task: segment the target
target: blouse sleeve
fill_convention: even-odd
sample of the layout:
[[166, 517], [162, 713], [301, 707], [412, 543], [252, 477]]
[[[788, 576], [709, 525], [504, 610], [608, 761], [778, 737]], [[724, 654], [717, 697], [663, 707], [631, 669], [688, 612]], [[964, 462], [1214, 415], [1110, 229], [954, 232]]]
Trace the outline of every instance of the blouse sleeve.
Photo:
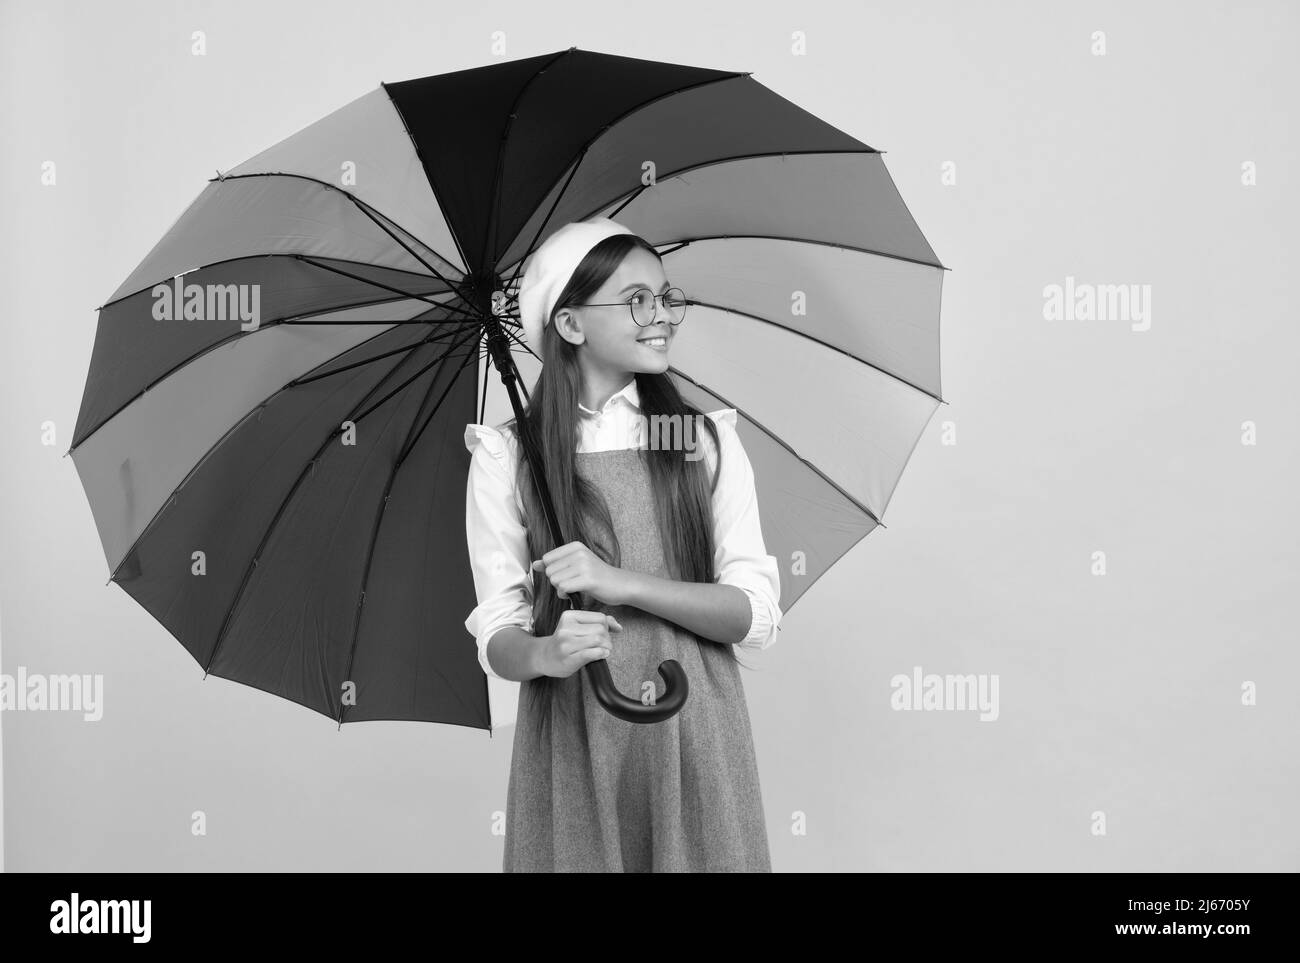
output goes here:
[[476, 639], [479, 663], [487, 675], [502, 679], [491, 667], [487, 658], [488, 641], [504, 626], [516, 626], [532, 632], [532, 582], [526, 530], [514, 483], [514, 450], [500, 430], [483, 425], [471, 424], [466, 426], [464, 441], [471, 454], [466, 493], [466, 536], [478, 604], [465, 620], [465, 627]]
[[[751, 604], [751, 626], [746, 636], [737, 644], [747, 649], [762, 650], [775, 643], [781, 617], [779, 569], [777, 559], [766, 551], [762, 533], [752, 467], [736, 429], [736, 410], [732, 408], [708, 413], [717, 425], [722, 459], [721, 471], [713, 498], [716, 581], [720, 584], [732, 584], [744, 590]], [[714, 469], [716, 460], [711, 437], [705, 432], [704, 445], [710, 471]]]

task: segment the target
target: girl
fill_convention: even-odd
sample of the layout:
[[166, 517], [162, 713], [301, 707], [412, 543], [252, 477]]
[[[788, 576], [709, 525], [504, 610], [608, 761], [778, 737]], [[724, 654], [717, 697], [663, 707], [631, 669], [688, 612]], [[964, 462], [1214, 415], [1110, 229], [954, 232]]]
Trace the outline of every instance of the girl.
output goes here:
[[[525, 340], [544, 363], [524, 416], [544, 452], [545, 474], [567, 544], [554, 546], [510, 421], [498, 428], [469, 424], [464, 437], [471, 454], [466, 525], [478, 604], [466, 621], [486, 673], [521, 683], [506, 807], [504, 871], [771, 871], [751, 728], [734, 646], [762, 649], [774, 641], [780, 619], [778, 562], [765, 551], [750, 464], [736, 432], [735, 408], [703, 414], [683, 400], [667, 372], [672, 341], [687, 308], [681, 291], [670, 287], [656, 248], [610, 219], [598, 218], [562, 226], [532, 255], [519, 292]], [[628, 723], [601, 708], [580, 668], [603, 657], [619, 690], [633, 698], [664, 695], [659, 662], [675, 658], [689, 676], [689, 696], [682, 711], [659, 724]], [[568, 593], [582, 593], [587, 610], [568, 609]]]

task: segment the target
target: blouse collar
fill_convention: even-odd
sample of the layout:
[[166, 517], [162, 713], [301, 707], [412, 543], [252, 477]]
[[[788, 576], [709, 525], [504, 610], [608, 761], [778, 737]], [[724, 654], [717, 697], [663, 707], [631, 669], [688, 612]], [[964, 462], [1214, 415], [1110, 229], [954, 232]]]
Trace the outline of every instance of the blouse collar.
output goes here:
[[621, 389], [610, 397], [605, 403], [600, 412], [593, 411], [580, 402], [578, 404], [580, 411], [590, 415], [597, 416], [610, 408], [620, 400], [634, 408], [639, 408], [639, 397], [635, 374], [632, 379]]

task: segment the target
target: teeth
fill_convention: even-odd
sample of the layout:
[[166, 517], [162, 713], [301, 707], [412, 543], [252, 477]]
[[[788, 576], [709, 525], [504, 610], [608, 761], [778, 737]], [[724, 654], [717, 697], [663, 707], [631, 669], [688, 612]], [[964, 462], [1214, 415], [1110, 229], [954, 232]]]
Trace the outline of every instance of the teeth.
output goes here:
[[660, 336], [659, 338], [643, 339], [642, 343], [653, 345], [666, 345], [666, 339]]

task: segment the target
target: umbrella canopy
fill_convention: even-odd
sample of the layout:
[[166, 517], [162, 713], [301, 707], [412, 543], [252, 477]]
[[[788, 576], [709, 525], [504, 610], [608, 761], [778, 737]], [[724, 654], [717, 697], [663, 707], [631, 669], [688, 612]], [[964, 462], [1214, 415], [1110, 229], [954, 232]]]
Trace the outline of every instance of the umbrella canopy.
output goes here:
[[782, 612], [878, 523], [940, 396], [939, 307], [943, 268], [904, 205], [878, 153], [743, 74], [571, 50], [382, 86], [211, 181], [103, 307], [71, 451], [115, 581], [181, 642], [206, 672], [277, 694], [343, 722], [402, 718], [492, 729], [513, 722], [518, 684], [485, 677], [462, 621], [476, 602], [465, 540], [466, 424], [511, 414], [485, 349], [485, 333], [500, 323], [525, 386], [538, 372], [511, 308], [526, 256], [570, 220], [611, 216], [656, 246], [691, 305], [676, 338], [670, 378], [700, 410], [736, 407], [738, 430], [754, 468], [766, 545], [781, 564]]

